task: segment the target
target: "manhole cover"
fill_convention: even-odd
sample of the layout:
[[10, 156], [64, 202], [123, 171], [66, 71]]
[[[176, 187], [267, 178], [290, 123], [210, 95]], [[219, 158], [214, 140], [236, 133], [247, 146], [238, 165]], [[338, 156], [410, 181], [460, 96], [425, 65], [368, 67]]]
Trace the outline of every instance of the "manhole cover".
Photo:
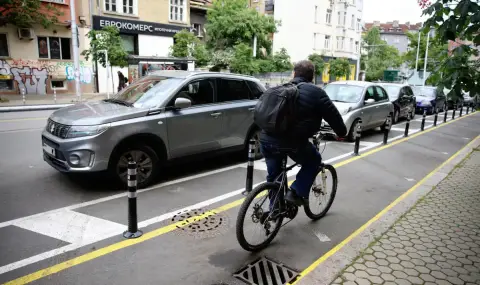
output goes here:
[[264, 285], [268, 284], [275, 285], [281, 285], [289, 283], [297, 277], [299, 273], [296, 271], [280, 263], [278, 263], [263, 256], [262, 258], [249, 264], [244, 268], [239, 271], [232, 276], [247, 283], [253, 285]]
[[[179, 230], [181, 232], [196, 236], [208, 236], [214, 234], [218, 234], [220, 229], [224, 227], [227, 223], [227, 218], [223, 215], [210, 210], [196, 209], [195, 210], [180, 212], [171, 218], [172, 223], [176, 223], [180, 222], [181, 224], [176, 226]], [[198, 217], [205, 217], [202, 219]]]

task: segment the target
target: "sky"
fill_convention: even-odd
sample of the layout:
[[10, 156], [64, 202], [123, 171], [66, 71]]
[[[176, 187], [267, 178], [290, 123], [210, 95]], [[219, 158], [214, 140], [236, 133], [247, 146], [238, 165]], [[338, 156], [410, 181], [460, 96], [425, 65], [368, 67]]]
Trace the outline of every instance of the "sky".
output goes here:
[[367, 23], [375, 21], [379, 21], [383, 23], [389, 21], [398, 20], [402, 23], [408, 22], [412, 23], [423, 22], [427, 17], [421, 17], [422, 11], [418, 4], [417, 5], [417, 0], [363, 0], [364, 5], [363, 14], [363, 20]]

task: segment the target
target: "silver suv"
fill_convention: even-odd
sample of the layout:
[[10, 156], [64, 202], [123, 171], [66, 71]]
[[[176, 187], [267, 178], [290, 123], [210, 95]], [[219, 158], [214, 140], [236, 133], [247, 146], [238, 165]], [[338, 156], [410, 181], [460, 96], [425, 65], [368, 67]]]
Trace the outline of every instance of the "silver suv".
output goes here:
[[42, 136], [44, 160], [60, 172], [94, 172], [108, 170], [119, 182], [126, 183], [128, 161], [136, 161], [138, 166], [137, 176], [139, 187], [144, 187], [152, 183], [159, 173], [159, 169], [172, 161], [194, 155], [216, 153], [222, 150], [237, 150], [244, 149], [251, 138], [258, 140], [258, 130], [253, 123], [253, 110], [259, 96], [264, 92], [265, 88], [256, 78], [241, 75], [209, 72], [161, 71], [149, 75], [135, 82], [121, 91], [111, 99], [90, 103], [78, 104], [55, 111], [50, 117]]

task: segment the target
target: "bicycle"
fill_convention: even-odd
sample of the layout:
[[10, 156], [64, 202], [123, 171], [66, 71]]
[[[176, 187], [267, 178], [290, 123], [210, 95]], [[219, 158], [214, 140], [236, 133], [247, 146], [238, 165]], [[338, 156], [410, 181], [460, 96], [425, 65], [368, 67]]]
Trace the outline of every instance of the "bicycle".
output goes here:
[[[236, 223], [236, 232], [237, 240], [242, 248], [248, 251], [255, 252], [266, 248], [275, 237], [281, 228], [294, 219], [298, 213], [298, 206], [288, 202], [284, 198], [287, 190], [289, 189], [287, 179], [287, 173], [300, 164], [296, 163], [287, 168], [287, 155], [282, 162], [282, 172], [276, 177], [275, 182], [265, 182], [257, 186], [247, 195], [240, 208]], [[319, 202], [326, 207], [317, 214], [313, 212], [309, 204], [304, 205], [305, 214], [312, 220], [318, 220], [325, 216], [332, 204], [336, 193], [338, 180], [336, 170], [332, 165], [322, 163], [309, 195], [309, 203], [313, 200], [310, 195], [317, 197], [324, 197], [330, 194], [328, 199], [325, 203]], [[245, 229], [245, 219], [250, 205], [258, 195], [263, 200], [261, 205], [255, 204], [253, 208], [254, 212], [250, 216], [254, 224], [260, 223], [267, 238], [258, 244], [253, 244], [246, 240], [245, 234], [249, 229]], [[319, 132], [313, 138], [313, 143], [318, 152], [319, 150], [319, 145], [323, 135]], [[261, 206], [268, 198], [273, 199], [267, 207], [276, 209], [272, 211], [264, 211]], [[330, 193], [328, 191], [326, 183], [328, 171], [332, 179], [332, 187]], [[286, 223], [282, 224], [285, 218], [290, 219]], [[320, 177], [321, 181], [319, 184], [317, 180]], [[326, 142], [323, 151], [325, 150]], [[272, 228], [272, 221], [274, 224]]]

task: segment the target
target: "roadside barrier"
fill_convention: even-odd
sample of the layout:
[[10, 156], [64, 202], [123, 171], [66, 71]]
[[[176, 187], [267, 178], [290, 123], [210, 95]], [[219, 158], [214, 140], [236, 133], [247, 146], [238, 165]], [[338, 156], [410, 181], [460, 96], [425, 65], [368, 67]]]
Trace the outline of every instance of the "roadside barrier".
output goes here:
[[437, 126], [438, 112], [438, 107], [436, 107], [435, 110], [434, 121], [433, 126]]
[[427, 113], [426, 109], [424, 109], [421, 123], [421, 131], [424, 131], [425, 124], [426, 114]]
[[388, 142], [388, 138], [389, 134], [392, 124], [391, 114], [387, 116], [386, 127], [384, 131], [383, 143], [385, 146]]
[[123, 233], [123, 236], [130, 239], [139, 237], [143, 235], [142, 231], [138, 230], [137, 207], [137, 166], [136, 162], [129, 161], [128, 166], [127, 178], [128, 184], [128, 230]]
[[359, 155], [359, 151], [360, 141], [362, 129], [362, 121], [360, 118], [357, 125], [356, 133], [355, 134], [355, 138], [354, 151], [353, 155], [357, 156]]
[[23, 89], [22, 87], [21, 90], [23, 105], [25, 105], [26, 104], [25, 91], [24, 87]]
[[57, 96], [56, 91], [56, 87], [53, 87], [54, 98], [54, 102], [56, 105], [57, 101], [57, 97], [56, 94]]
[[462, 117], [463, 107], [464, 107], [463, 104], [463, 102], [460, 107], [459, 117]]
[[405, 127], [404, 137], [408, 137], [410, 123], [411, 113], [408, 113], [407, 116], [407, 121]]
[[443, 122], [445, 123], [447, 120], [448, 106], [447, 104], [444, 111], [444, 115]]
[[453, 107], [452, 120], [455, 119], [456, 107], [457, 109], [456, 103]]
[[254, 138], [249, 141], [248, 160], [246, 182], [245, 191], [241, 194], [246, 195], [252, 191], [253, 185], [253, 179], [254, 163], [256, 147]]

